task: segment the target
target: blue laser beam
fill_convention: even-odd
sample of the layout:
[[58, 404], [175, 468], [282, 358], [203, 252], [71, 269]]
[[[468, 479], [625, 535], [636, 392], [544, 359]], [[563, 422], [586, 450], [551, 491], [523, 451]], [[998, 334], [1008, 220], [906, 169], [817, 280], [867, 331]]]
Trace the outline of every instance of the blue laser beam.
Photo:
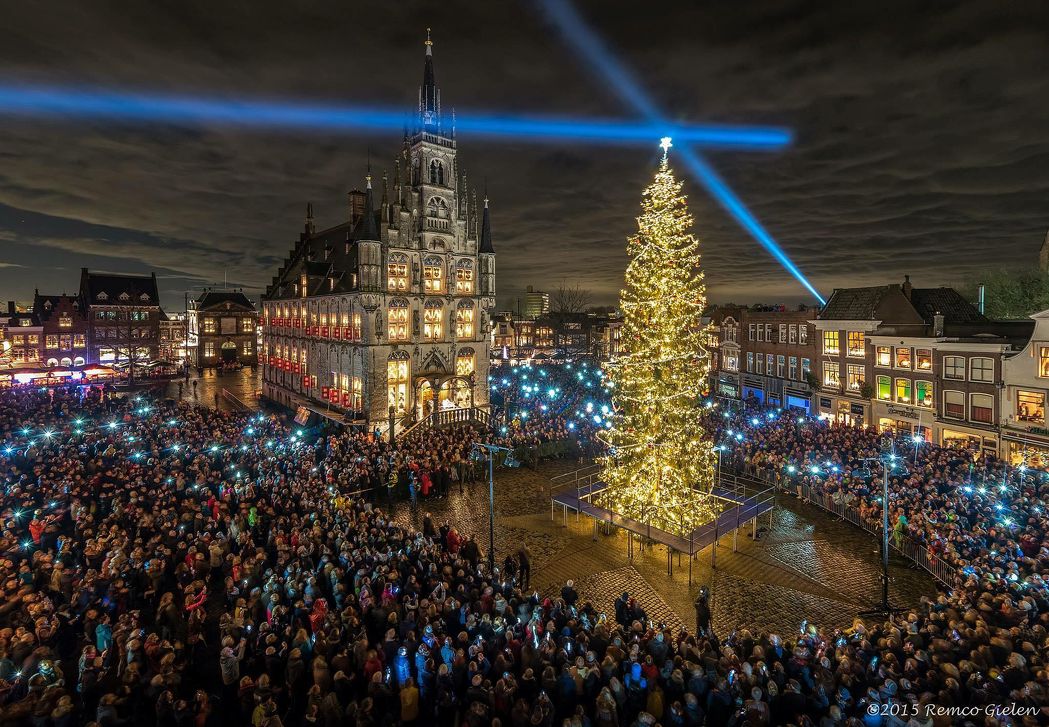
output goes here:
[[[26, 86], [0, 84], [0, 114], [53, 117], [96, 118], [198, 125], [211, 124], [274, 128], [303, 128], [331, 130], [401, 130], [408, 118], [402, 110], [329, 104], [315, 104], [132, 92], [106, 89], [85, 89], [62, 86]], [[463, 113], [455, 118], [455, 130], [484, 136], [536, 141], [556, 139], [605, 144], [647, 144], [661, 135], [669, 135], [684, 142], [712, 147], [757, 150], [774, 150], [790, 144], [791, 130], [775, 127], [683, 124], [663, 121], [636, 122], [605, 119], [580, 119]]]
[[[660, 125], [664, 116], [633, 75], [608, 48], [603, 41], [587, 24], [568, 0], [538, 0], [549, 17], [559, 28], [568, 44], [577, 51], [593, 70], [608, 81], [617, 95], [655, 126]], [[807, 290], [823, 305], [826, 301], [801, 272], [771, 235], [705, 159], [692, 148], [681, 143], [678, 153], [693, 176], [733, 218]]]

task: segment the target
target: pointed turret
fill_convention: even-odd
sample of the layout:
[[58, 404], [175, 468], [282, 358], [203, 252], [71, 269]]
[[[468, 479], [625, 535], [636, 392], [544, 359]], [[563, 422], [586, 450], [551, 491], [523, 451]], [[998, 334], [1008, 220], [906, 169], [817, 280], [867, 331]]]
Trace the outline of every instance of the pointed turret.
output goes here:
[[366, 177], [365, 208], [361, 234], [359, 239], [363, 240], [376, 241], [380, 239], [376, 221], [371, 175], [369, 173]]
[[315, 223], [312, 202], [308, 202], [306, 207], [305, 230], [307, 236], [312, 236], [315, 232]]
[[432, 51], [433, 43], [430, 37], [430, 29], [427, 27], [427, 37], [425, 43], [425, 53], [423, 82], [419, 92], [419, 107], [420, 121], [424, 129], [440, 129], [440, 91], [435, 80]]
[[483, 203], [483, 215], [482, 219], [479, 246], [478, 252], [484, 254], [494, 254], [494, 249], [492, 244], [491, 235], [489, 209], [489, 200], [486, 194]]

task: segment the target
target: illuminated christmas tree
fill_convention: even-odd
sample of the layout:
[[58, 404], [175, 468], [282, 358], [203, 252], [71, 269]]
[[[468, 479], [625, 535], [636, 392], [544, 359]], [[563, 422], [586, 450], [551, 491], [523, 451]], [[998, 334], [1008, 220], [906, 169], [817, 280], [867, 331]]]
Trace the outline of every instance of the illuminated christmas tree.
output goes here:
[[600, 496], [601, 504], [618, 513], [681, 536], [714, 517], [715, 500], [707, 494], [715, 477], [716, 455], [701, 423], [701, 398], [710, 368], [701, 317], [706, 302], [698, 241], [690, 232], [693, 222], [679, 183], [666, 161], [671, 140], [662, 139], [664, 155], [653, 182], [644, 192], [638, 234], [628, 239], [629, 262], [619, 304], [624, 315], [620, 353], [605, 369], [613, 404], [612, 427], [603, 434], [611, 453], [602, 459], [603, 477], [610, 487]]

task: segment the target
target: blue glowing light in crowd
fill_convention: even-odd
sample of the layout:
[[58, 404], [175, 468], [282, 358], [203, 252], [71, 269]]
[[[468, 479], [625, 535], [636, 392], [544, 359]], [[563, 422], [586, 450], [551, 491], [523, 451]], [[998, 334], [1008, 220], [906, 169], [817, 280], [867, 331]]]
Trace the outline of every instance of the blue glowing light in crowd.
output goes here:
[[[663, 123], [664, 116], [630, 72], [587, 25], [568, 0], [539, 0], [548, 16], [557, 24], [572, 48], [578, 51], [596, 73], [605, 78], [614, 92], [649, 121], [657, 125]], [[703, 157], [685, 144], [680, 144], [678, 155], [692, 174], [727, 212], [799, 282], [823, 305], [826, 301], [789, 258], [779, 245]], [[687, 139], [675, 137], [675, 141], [686, 143]]]

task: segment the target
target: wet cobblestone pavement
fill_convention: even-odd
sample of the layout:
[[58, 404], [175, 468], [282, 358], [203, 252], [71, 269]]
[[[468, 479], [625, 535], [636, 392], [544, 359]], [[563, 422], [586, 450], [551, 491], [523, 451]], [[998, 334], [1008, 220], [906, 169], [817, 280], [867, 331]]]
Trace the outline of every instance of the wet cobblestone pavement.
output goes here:
[[199, 373], [193, 368], [189, 379], [177, 379], [167, 384], [164, 392], [165, 396], [225, 411], [234, 411], [238, 409], [235, 403], [221, 396], [224, 388], [251, 408], [258, 408], [257, 391], [261, 389], [261, 368], [244, 368], [238, 371], [219, 374], [213, 369], [206, 369]]
[[[498, 562], [525, 543], [532, 556], [532, 587], [543, 595], [556, 595], [567, 579], [574, 580], [577, 591], [601, 610], [611, 613], [614, 599], [625, 590], [641, 600], [653, 620], [693, 627], [693, 602], [701, 585], [710, 585], [715, 631], [724, 634], [739, 627], [791, 632], [805, 619], [829, 626], [849, 626], [858, 612], [868, 608], [880, 598], [880, 568], [876, 538], [790, 496], [780, 495], [770, 529], [768, 517], [762, 517], [757, 540], [751, 540], [749, 527], [738, 534], [735, 553], [731, 533], [722, 537], [718, 547], [716, 568], [711, 568], [711, 548], [701, 551], [693, 562], [691, 587], [687, 556], [673, 557], [673, 574], [669, 573], [665, 547], [636, 548], [631, 562], [625, 534], [596, 534], [590, 520], [569, 515], [565, 523], [560, 509], [552, 520], [548, 492], [550, 477], [578, 468], [575, 461], [542, 462], [538, 471], [523, 469], [497, 471], [495, 489], [495, 543]], [[430, 511], [438, 524], [446, 520], [465, 534], [473, 534], [484, 553], [488, 546], [488, 483], [476, 482], [454, 490], [445, 498], [421, 502], [414, 512], [406, 502], [387, 505], [396, 520], [419, 527], [424, 512]], [[932, 578], [899, 558], [891, 563], [892, 601], [901, 606], [915, 605], [921, 596], [936, 593]]]

